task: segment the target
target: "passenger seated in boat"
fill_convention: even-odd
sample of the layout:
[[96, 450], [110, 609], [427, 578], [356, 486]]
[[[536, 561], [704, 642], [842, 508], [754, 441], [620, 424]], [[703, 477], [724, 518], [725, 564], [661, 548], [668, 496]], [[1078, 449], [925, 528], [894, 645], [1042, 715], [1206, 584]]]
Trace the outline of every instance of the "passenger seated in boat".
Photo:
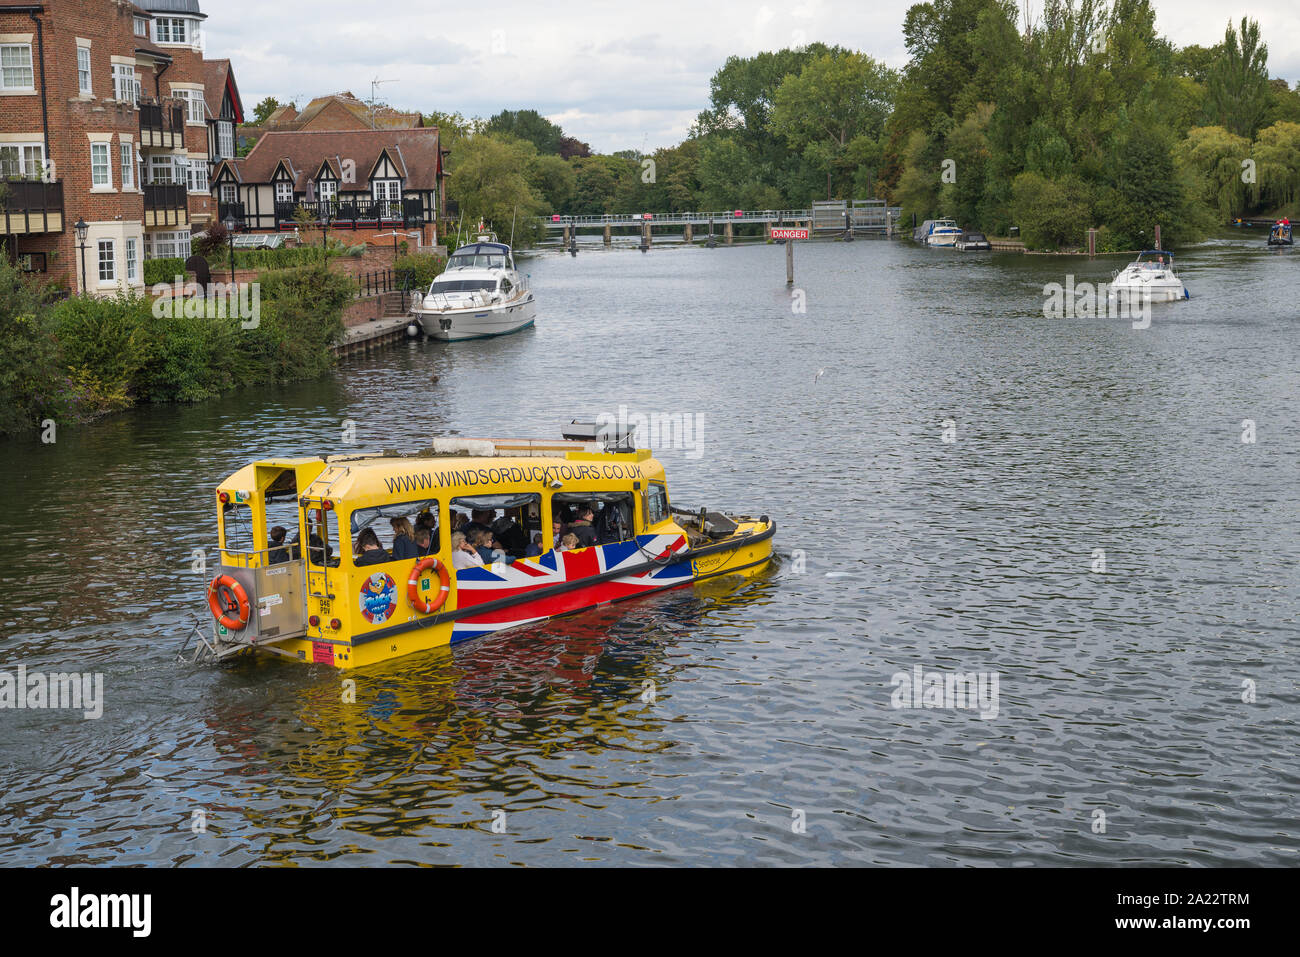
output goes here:
[[269, 532], [270, 549], [268, 555], [268, 564], [277, 564], [291, 561], [291, 551], [289, 546], [285, 545], [286, 529], [280, 526], [274, 526]]
[[495, 514], [494, 510], [473, 509], [472, 514], [472, 520], [462, 525], [458, 530], [465, 534], [468, 539], [473, 542], [477, 533], [483, 531], [491, 532], [490, 525]]
[[562, 552], [573, 550], [580, 547], [579, 540], [576, 534], [572, 533], [567, 533], [562, 536], [558, 550]]
[[385, 563], [393, 560], [388, 552], [383, 549], [376, 533], [371, 527], [362, 530], [357, 539], [357, 547], [354, 553], [354, 561], [356, 566], [365, 566]]
[[394, 560], [414, 559], [419, 555], [414, 536], [414, 530], [409, 520], [404, 517], [397, 517], [390, 520], [394, 535], [393, 539], [392, 554]]
[[543, 552], [543, 538], [542, 533], [538, 532], [534, 534], [532, 543], [528, 546], [524, 557], [539, 557]]
[[564, 524], [558, 520], [554, 520], [552, 528], [552, 548], [557, 548], [564, 533]]
[[436, 543], [428, 528], [423, 527], [417, 527], [414, 532], [414, 539], [416, 550], [416, 558], [422, 558], [435, 554], [437, 550]]
[[492, 522], [491, 530], [501, 548], [514, 557], [523, 557], [527, 551], [528, 543], [528, 534], [519, 524], [513, 516], [508, 514]]
[[463, 533], [458, 531], [451, 534], [452, 560], [453, 569], [458, 570], [471, 567], [479, 567], [483, 566], [483, 561], [476, 550], [466, 539]]
[[594, 514], [593, 509], [588, 505], [583, 505], [579, 507], [576, 520], [568, 525], [568, 532], [576, 536], [581, 546], [585, 547], [597, 544], [597, 536], [592, 521]]

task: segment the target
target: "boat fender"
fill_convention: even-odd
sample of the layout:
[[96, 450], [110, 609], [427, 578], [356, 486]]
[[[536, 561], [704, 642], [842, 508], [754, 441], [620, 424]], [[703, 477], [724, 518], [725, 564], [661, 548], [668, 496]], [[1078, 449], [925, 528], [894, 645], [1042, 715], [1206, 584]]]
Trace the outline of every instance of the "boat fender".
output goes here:
[[[248, 622], [250, 607], [246, 591], [240, 583], [228, 574], [222, 574], [213, 579], [208, 588], [208, 603], [212, 614], [220, 624], [232, 631], [242, 630]], [[238, 617], [234, 617], [231, 613], [237, 611]]]
[[[433, 614], [446, 602], [450, 588], [450, 583], [446, 564], [439, 561], [436, 557], [429, 556], [422, 559], [414, 565], [408, 581], [407, 598], [413, 609], [422, 614]], [[440, 587], [438, 595], [432, 601], [425, 601], [420, 596], [420, 580], [425, 571], [431, 569], [436, 570]]]

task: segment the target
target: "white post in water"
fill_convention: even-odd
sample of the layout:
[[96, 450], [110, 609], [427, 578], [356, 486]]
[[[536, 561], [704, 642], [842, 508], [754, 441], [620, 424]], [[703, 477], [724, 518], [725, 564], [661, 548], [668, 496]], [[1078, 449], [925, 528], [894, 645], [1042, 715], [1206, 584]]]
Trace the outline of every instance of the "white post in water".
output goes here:
[[775, 240], [784, 240], [786, 244], [787, 285], [791, 287], [794, 283], [794, 265], [793, 252], [794, 240], [805, 240], [809, 238], [810, 232], [808, 228], [771, 228], [771, 238]]

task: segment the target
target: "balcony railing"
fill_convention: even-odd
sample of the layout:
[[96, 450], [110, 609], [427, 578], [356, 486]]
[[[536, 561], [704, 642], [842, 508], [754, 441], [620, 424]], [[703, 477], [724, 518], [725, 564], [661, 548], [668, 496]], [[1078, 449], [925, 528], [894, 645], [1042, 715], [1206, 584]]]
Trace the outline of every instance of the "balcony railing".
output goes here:
[[144, 210], [144, 224], [146, 228], [165, 226], [179, 226], [188, 224], [188, 203], [186, 186], [178, 184], [152, 184], [143, 186]]
[[184, 147], [185, 114], [184, 107], [164, 104], [148, 99], [142, 99], [138, 102], [140, 122], [141, 148], [148, 149], [154, 148], [173, 149]]
[[233, 203], [225, 202], [218, 202], [217, 209], [217, 219], [224, 224], [228, 217], [233, 217], [236, 222], [241, 226], [245, 225], [246, 217], [246, 211], [245, 204], [237, 202]]
[[0, 234], [14, 235], [63, 232], [64, 227], [63, 204], [63, 185], [61, 181], [46, 182], [27, 179], [2, 179], [0, 183]]
[[309, 222], [314, 225], [328, 225], [341, 229], [356, 229], [359, 225], [400, 224], [406, 226], [418, 226], [424, 223], [423, 207], [420, 199], [386, 200], [343, 200], [278, 202], [274, 205], [277, 227], [296, 224], [295, 213], [300, 207], [308, 212]]

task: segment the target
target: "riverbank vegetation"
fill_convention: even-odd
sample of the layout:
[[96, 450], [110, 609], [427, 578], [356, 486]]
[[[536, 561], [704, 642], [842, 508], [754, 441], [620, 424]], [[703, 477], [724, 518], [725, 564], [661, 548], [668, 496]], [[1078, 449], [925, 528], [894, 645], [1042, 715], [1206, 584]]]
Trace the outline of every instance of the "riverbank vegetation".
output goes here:
[[123, 294], [113, 298], [75, 297], [54, 302], [46, 298], [44, 291], [0, 256], [0, 380], [0, 432], [33, 431], [48, 419], [60, 424], [86, 422], [140, 403], [195, 402], [246, 386], [261, 386], [317, 377], [333, 366], [332, 344], [343, 334], [342, 313], [355, 291], [355, 282], [320, 263], [259, 274], [260, 308], [253, 317], [184, 314], [191, 310], [155, 310], [148, 297]]
[[[449, 194], [469, 221], [485, 218], [501, 233], [517, 217], [738, 209], [804, 208], [817, 199], [881, 198], [902, 206], [906, 219], [946, 217], [996, 236], [1017, 225], [1027, 244], [1038, 249], [1080, 246], [1089, 227], [1099, 227], [1102, 250], [1149, 246], [1158, 222], [1166, 245], [1194, 242], [1231, 216], [1300, 214], [1300, 93], [1268, 72], [1268, 47], [1255, 21], [1228, 22], [1223, 37], [1181, 48], [1160, 35], [1150, 0], [1045, 0], [1040, 15], [1026, 24], [1014, 0], [933, 0], [911, 6], [902, 25], [909, 60], [901, 70], [891, 70], [868, 54], [822, 43], [728, 59], [711, 79], [709, 101], [683, 142], [644, 155], [635, 149], [599, 156], [534, 110], [506, 111], [487, 120], [430, 114], [451, 150]], [[528, 242], [536, 225], [531, 218], [522, 238]]]

